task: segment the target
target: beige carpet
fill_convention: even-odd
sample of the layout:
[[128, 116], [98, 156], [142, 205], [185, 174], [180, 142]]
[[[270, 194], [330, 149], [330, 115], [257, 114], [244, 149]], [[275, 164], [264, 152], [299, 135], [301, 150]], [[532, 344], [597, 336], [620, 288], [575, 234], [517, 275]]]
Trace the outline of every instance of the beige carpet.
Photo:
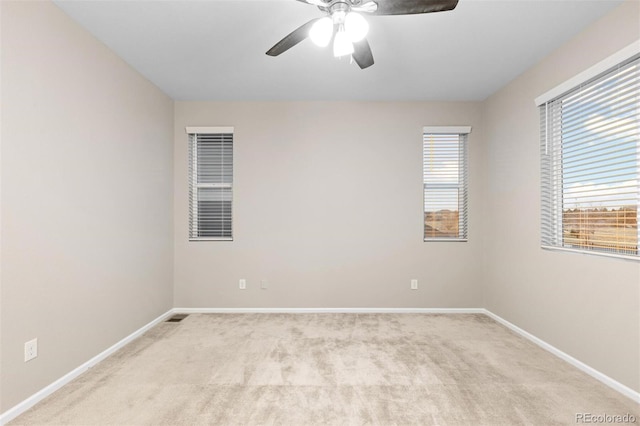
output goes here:
[[640, 411], [637, 404], [517, 335], [484, 315], [360, 314], [193, 314], [179, 323], [162, 323], [13, 421], [10, 425], [70, 424], [77, 425], [352, 425], [533, 425], [576, 424], [576, 413], [620, 415], [631, 413], [640, 423]]

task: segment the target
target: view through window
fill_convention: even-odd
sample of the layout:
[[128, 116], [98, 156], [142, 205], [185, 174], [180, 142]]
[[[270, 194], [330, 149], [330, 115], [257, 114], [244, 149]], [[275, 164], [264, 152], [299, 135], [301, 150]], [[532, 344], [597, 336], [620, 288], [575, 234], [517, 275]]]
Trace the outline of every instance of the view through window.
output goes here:
[[467, 237], [467, 135], [471, 128], [451, 128], [425, 127], [423, 134], [423, 185], [424, 207], [424, 240], [448, 240], [465, 241]]
[[635, 58], [614, 68], [608, 72], [572, 91], [541, 106], [542, 140], [542, 246], [569, 248], [586, 251], [637, 256], [640, 237], [638, 229], [638, 207], [640, 203], [640, 60]]

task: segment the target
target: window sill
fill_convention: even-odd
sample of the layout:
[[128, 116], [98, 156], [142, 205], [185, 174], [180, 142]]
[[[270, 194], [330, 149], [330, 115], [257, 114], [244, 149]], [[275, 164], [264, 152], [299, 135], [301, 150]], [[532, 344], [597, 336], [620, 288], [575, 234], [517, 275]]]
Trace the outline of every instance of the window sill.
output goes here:
[[468, 240], [469, 239], [451, 238], [424, 238], [423, 241], [426, 242], [467, 242]]
[[213, 241], [233, 241], [233, 238], [223, 238], [203, 237], [199, 237], [197, 238], [189, 238], [189, 241], [192, 242]]
[[575, 249], [562, 247], [548, 246], [541, 246], [542, 250], [556, 251], [574, 253], [586, 255], [591, 255], [603, 257], [615, 258], [630, 261], [636, 262], [640, 262], [640, 256], [636, 255], [628, 255], [595, 251]]

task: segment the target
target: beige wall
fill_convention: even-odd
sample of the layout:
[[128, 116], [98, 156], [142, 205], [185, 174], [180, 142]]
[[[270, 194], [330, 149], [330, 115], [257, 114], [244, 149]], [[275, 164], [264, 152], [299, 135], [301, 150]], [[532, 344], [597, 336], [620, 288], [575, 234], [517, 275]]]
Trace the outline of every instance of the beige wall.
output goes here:
[[[2, 68], [1, 245], [2, 253], [1, 276], [2, 282], [1, 413], [57, 379], [172, 307], [172, 140], [173, 116], [172, 101], [49, 2], [2, 2]], [[38, 337], [39, 358], [23, 363], [23, 342]]]
[[[481, 268], [482, 138], [479, 103], [286, 103], [251, 103], [175, 102], [174, 190], [175, 256], [175, 307], [479, 307], [481, 303], [481, 281], [478, 277]], [[422, 129], [423, 125], [472, 125], [474, 130], [470, 136], [470, 212], [469, 243], [425, 243], [422, 239]], [[184, 127], [193, 125], [202, 126], [235, 125], [234, 242], [188, 242], [187, 136]], [[409, 288], [411, 278], [419, 279], [419, 290], [412, 292]], [[238, 290], [239, 278], [248, 279], [248, 290]], [[269, 280], [269, 290], [260, 290], [260, 279]]]
[[483, 107], [483, 121], [485, 128], [487, 181], [486, 206], [485, 307], [580, 360], [637, 391], [640, 386], [640, 263], [586, 255], [545, 251], [540, 248], [539, 155], [539, 117], [534, 98], [640, 38], [640, 2], [630, 1], [616, 9], [487, 100]]

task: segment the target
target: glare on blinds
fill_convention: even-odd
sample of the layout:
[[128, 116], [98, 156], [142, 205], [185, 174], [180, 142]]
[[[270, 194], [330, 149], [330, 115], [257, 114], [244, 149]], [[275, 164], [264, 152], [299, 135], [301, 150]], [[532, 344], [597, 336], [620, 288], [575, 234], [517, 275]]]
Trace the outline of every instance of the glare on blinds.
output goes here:
[[216, 133], [214, 134], [190, 134], [190, 155], [189, 159], [190, 175], [190, 239], [232, 239], [232, 197], [233, 175], [233, 133]]
[[466, 148], [467, 134], [445, 134], [423, 133], [423, 180], [424, 202], [424, 240], [466, 240], [467, 236], [467, 162]]
[[573, 249], [608, 254], [638, 256], [639, 235], [638, 222], [640, 196], [640, 59], [635, 57], [567, 93], [540, 106], [542, 187], [541, 238], [543, 247]]

